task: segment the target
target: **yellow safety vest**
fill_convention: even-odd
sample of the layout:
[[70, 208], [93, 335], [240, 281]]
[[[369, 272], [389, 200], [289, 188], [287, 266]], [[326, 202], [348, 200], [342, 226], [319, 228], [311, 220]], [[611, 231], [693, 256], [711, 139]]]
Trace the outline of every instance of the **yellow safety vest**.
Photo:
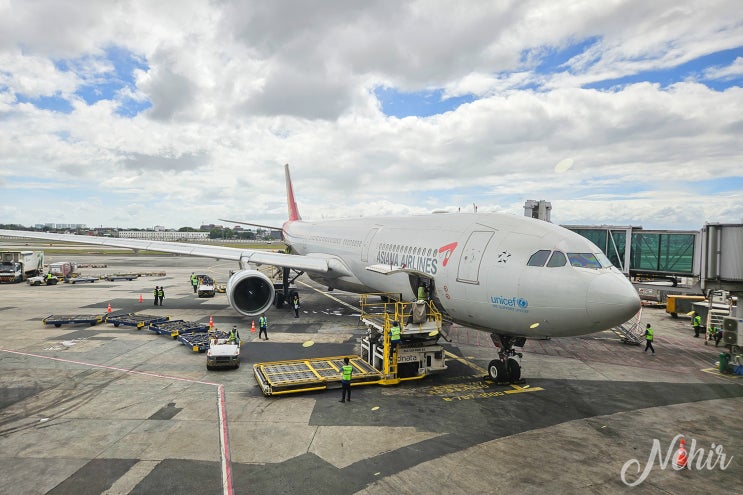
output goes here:
[[392, 341], [396, 341], [400, 340], [400, 336], [401, 330], [399, 326], [392, 326], [390, 330], [390, 338]]
[[344, 365], [342, 368], [342, 380], [346, 381], [350, 381], [351, 379], [353, 369], [352, 365], [348, 364], [350, 365]]
[[265, 317], [260, 317], [259, 320], [259, 327], [266, 327], [267, 325], [267, 318]]
[[653, 341], [653, 329], [649, 327], [649, 328], [646, 329], [646, 340], [651, 341]]
[[701, 317], [698, 315], [693, 318], [692, 326], [701, 326]]

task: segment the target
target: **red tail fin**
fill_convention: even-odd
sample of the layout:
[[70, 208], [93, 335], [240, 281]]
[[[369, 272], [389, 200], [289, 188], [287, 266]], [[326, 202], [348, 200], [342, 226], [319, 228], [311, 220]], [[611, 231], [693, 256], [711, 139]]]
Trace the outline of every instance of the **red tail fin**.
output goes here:
[[298, 210], [294, 197], [293, 189], [289, 169], [289, 165], [285, 163], [286, 192], [287, 194], [288, 216], [289, 221], [302, 220]]

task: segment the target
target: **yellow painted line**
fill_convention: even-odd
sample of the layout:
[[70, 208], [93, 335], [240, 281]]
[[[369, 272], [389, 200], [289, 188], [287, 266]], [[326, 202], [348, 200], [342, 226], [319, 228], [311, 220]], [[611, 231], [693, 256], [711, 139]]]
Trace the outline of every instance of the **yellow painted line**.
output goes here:
[[504, 394], [514, 394], [528, 392], [540, 391], [545, 389], [538, 387], [532, 387], [528, 386], [522, 387], [511, 383], [512, 390], [506, 390]]
[[355, 311], [361, 312], [360, 308], [347, 303], [333, 296], [326, 292], [324, 292], [308, 284], [298, 280], [297, 279], [296, 283], [300, 284], [326, 297]]
[[707, 368], [705, 369], [701, 369], [700, 371], [714, 375], [726, 379], [735, 381], [739, 380], [742, 375], [724, 374], [720, 373], [718, 368]]
[[487, 370], [468, 360], [462, 357], [454, 355], [448, 351], [445, 351], [445, 355], [471, 368], [478, 372], [483, 374], [487, 374]]

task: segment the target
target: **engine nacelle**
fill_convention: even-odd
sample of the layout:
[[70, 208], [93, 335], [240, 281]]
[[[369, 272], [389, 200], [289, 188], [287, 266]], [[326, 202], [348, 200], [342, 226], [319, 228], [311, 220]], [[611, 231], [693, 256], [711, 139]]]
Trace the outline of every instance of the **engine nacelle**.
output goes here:
[[226, 292], [230, 303], [233, 308], [240, 313], [246, 316], [256, 316], [262, 314], [273, 304], [275, 293], [273, 282], [264, 274], [256, 270], [244, 270], [234, 273], [227, 283]]

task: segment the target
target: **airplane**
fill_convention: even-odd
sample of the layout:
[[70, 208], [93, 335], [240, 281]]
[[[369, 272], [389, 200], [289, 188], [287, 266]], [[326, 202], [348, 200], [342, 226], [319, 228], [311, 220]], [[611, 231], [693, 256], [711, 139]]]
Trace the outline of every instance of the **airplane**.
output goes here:
[[[290, 270], [306, 274], [313, 280], [327, 287], [355, 293], [399, 293], [405, 301], [416, 301], [419, 284], [426, 286], [430, 297], [447, 322], [487, 331], [499, 349], [499, 357], [488, 364], [488, 375], [499, 382], [505, 377], [518, 380], [521, 370], [517, 360], [507, 358], [518, 354], [513, 346], [523, 347], [526, 339], [575, 336], [606, 330], [630, 320], [640, 309], [640, 297], [629, 281], [592, 242], [567, 229], [542, 220], [497, 213], [438, 213], [400, 217], [357, 218], [314, 222], [302, 220], [295, 199], [288, 163], [285, 169], [288, 219], [281, 228], [288, 253], [174, 242], [7, 230], [0, 230], [0, 235], [92, 244], [238, 261], [240, 269], [231, 276], [226, 287], [226, 295], [235, 311], [249, 317], [260, 315], [274, 305], [279, 309], [288, 298]], [[282, 268], [283, 280], [278, 292], [270, 278], [250, 265], [271, 265]]]

